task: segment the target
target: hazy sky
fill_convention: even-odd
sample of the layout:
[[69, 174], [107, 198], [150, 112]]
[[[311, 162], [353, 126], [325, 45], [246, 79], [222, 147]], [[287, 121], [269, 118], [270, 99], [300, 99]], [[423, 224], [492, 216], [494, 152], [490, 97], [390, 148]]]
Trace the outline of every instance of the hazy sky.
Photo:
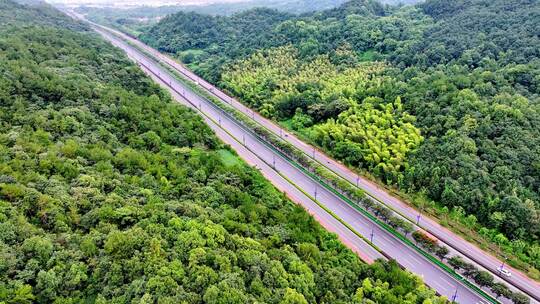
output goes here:
[[74, 4], [96, 4], [116, 6], [117, 5], [121, 6], [124, 5], [147, 5], [152, 6], [165, 5], [169, 5], [174, 4], [179, 5], [183, 4], [185, 5], [200, 4], [231, 2], [246, 2], [250, 0], [45, 0], [51, 3]]

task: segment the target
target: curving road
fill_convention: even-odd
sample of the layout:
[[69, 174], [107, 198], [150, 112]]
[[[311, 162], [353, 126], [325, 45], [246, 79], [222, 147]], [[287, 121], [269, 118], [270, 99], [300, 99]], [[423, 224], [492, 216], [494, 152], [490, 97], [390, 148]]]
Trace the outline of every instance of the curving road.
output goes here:
[[[118, 47], [122, 49], [162, 86], [169, 90], [175, 99], [189, 106], [199, 112], [219, 137], [237, 151], [239, 155], [249, 163], [257, 166], [265, 176], [279, 189], [286, 192], [290, 198], [304, 207], [327, 229], [337, 234], [344, 243], [369, 262], [384, 256], [374, 249], [356, 233], [369, 238], [373, 235], [373, 244], [393, 258], [401, 265], [410, 271], [422, 277], [425, 282], [439, 293], [452, 299], [456, 294], [456, 301], [462, 303], [483, 303], [481, 296], [470, 290], [462, 283], [440, 268], [433, 264], [417, 251], [398, 240], [394, 236], [382, 229], [327, 189], [322, 187], [299, 169], [258, 139], [256, 135], [241, 126], [233, 119], [222, 112], [212, 103], [194, 93], [185, 85], [177, 80], [162, 67], [135, 48], [106, 32], [102, 30], [96, 29], [99, 33]], [[344, 221], [346, 225], [337, 219]]]
[[536, 303], [540, 303], [540, 284], [519, 271], [505, 264], [505, 268], [509, 269], [512, 273], [511, 277], [502, 276], [496, 270], [504, 263], [447, 229], [431, 218], [420, 214], [412, 207], [389, 193], [375, 183], [357, 174], [339, 162], [333, 159], [313, 146], [307, 144], [292, 134], [283, 130], [280, 126], [260, 115], [204, 80], [176, 61], [139, 41], [118, 31], [107, 29], [136, 45], [197, 83], [209, 92], [247, 115], [273, 133], [280, 136], [310, 157], [348, 181], [362, 189], [370, 196], [386, 205], [413, 223], [419, 222], [418, 226], [428, 232], [457, 253], [498, 277], [498, 280], [505, 281], [514, 287], [529, 295]]

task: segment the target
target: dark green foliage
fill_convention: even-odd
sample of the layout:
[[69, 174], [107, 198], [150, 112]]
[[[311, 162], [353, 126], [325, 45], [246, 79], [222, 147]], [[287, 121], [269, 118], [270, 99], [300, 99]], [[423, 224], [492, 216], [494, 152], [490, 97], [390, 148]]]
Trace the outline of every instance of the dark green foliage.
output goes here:
[[514, 304], [526, 304], [530, 303], [530, 298], [527, 296], [523, 294], [518, 292], [519, 293], [512, 293], [510, 296], [510, 298]]
[[[153, 7], [154, 6], [145, 6], [130, 8], [126, 8], [119, 10], [114, 7], [92, 7], [84, 6], [76, 8], [79, 12], [87, 14], [93, 20], [102, 22], [105, 21], [112, 25], [120, 26], [125, 25], [129, 28], [140, 25], [157, 22], [160, 17], [179, 12], [193, 12], [201, 14], [216, 15], [230, 15], [254, 8], [263, 7], [296, 14], [322, 10], [336, 7], [348, 0], [319, 0], [315, 2], [307, 0], [252, 0], [244, 2], [215, 3], [192, 5], [185, 4]], [[419, 0], [384, 0], [385, 3], [393, 4], [411, 2]]]
[[442, 260], [446, 257], [449, 252], [448, 248], [444, 246], [440, 246], [436, 249], [435, 254]]
[[497, 282], [492, 284], [491, 289], [496, 296], [498, 298], [502, 296], [508, 298], [510, 297], [511, 293], [511, 292], [507, 286], [503, 283]]
[[437, 240], [433, 238], [418, 230], [414, 232], [413, 231], [412, 236], [416, 243], [432, 252], [437, 252], [438, 248], [439, 248]]
[[491, 287], [491, 284], [492, 286], [494, 280], [493, 276], [489, 273], [485, 271], [480, 271], [475, 274], [474, 279], [477, 284], [482, 287], [486, 286]]
[[[367, 0], [354, 0], [334, 9], [295, 17], [275, 12], [270, 19], [264, 11], [247, 12], [248, 20], [265, 20], [243, 37], [218, 39], [211, 35], [216, 19], [225, 24], [231, 34], [245, 28], [236, 16], [218, 19], [191, 14], [172, 15], [143, 35], [143, 39], [182, 58], [188, 58], [195, 71], [238, 96], [265, 116], [280, 120], [347, 164], [369, 172], [385, 182], [406, 192], [423, 195], [449, 210], [454, 218], [495, 243], [512, 256], [514, 266], [540, 269], [540, 77], [540, 2], [528, 0], [459, 0], [455, 1], [431, 0], [415, 6], [391, 7]], [[193, 41], [192, 46], [173, 47], [174, 41]], [[198, 30], [192, 33], [185, 30], [193, 27]]]
[[538, 47], [540, 40], [538, 34], [540, 30], [540, 12], [537, 1], [531, 0], [498, 1], [478, 0], [457, 0], [453, 1], [439, 0], [431, 0], [419, 5], [423, 11], [434, 19], [436, 24], [426, 32], [423, 40], [417, 45], [412, 46], [418, 55], [410, 57], [413, 62], [430, 65], [455, 61], [474, 67], [478, 66], [483, 58], [490, 58], [505, 64], [512, 63], [520, 63], [525, 64], [540, 56], [540, 51]]
[[[59, 12], [51, 6], [42, 1], [38, 1], [28, 0], [27, 2], [33, 5], [24, 5], [7, 0], [0, 0], [0, 28], [10, 26], [8, 25], [30, 25], [31, 23], [36, 24], [52, 26], [59, 26], [75, 30], [90, 30], [87, 26], [82, 23], [76, 22], [69, 17]], [[17, 9], [16, 14], [14, 14], [14, 7]]]
[[514, 293], [508, 288], [506, 284], [499, 282], [494, 282], [494, 277], [490, 273], [485, 271], [479, 270], [473, 265], [464, 261], [461, 257], [457, 256], [453, 256], [447, 260], [448, 262], [456, 271], [461, 272], [466, 276], [471, 278], [481, 287], [487, 287], [495, 294], [496, 298], [503, 297], [511, 300], [514, 304], [523, 303], [530, 303], [530, 298], [527, 296], [519, 292]]
[[452, 257], [448, 259], [448, 263], [456, 270], [460, 269], [464, 267], [465, 263], [461, 257], [459, 256], [452, 256]]
[[226, 60], [223, 55], [234, 57], [246, 55], [263, 46], [271, 46], [276, 38], [273, 29], [276, 25], [292, 16], [286, 13], [264, 8], [259, 8], [236, 14], [230, 17], [204, 15], [195, 13], [188, 13], [180, 12], [166, 17], [157, 24], [141, 35], [142, 40], [166, 52], [182, 54], [190, 56], [192, 50], [204, 50], [204, 52], [193, 55], [199, 61], [208, 61], [211, 66], [201, 68], [201, 72], [208, 78], [215, 81], [220, 74], [220, 70], [214, 71], [213, 68], [222, 66]]
[[[7, 2], [2, 9], [2, 15], [18, 16], [18, 21], [0, 29], [0, 204], [0, 303], [226, 303], [344, 303], [356, 301], [360, 294], [367, 300], [388, 303], [445, 303], [410, 274], [402, 270], [394, 263], [367, 265], [318, 224], [305, 210], [289, 201], [266, 181], [258, 171], [223, 159], [223, 146], [194, 112], [175, 103], [120, 52], [91, 33], [67, 30], [22, 10], [27, 9]], [[378, 288], [361, 291], [364, 285]]]

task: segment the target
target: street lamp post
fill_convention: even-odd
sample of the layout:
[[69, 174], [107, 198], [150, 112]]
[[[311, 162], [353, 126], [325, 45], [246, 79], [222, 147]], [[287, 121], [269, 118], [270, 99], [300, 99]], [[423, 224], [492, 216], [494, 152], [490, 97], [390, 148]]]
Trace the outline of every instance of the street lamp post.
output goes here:
[[455, 302], [457, 298], [458, 287], [456, 285], [456, 288], [453, 296], [452, 297], [452, 303], [456, 303]]
[[356, 182], [356, 186], [359, 187], [359, 182], [360, 178], [357, 174]]
[[370, 242], [373, 243], [374, 232], [374, 228], [373, 225], [371, 230], [370, 237]]
[[502, 257], [504, 258], [500, 267], [501, 270], [505, 268], [504, 267], [506, 263], [507, 257], [505, 256]]
[[316, 183], [315, 188], [314, 196], [315, 200], [317, 200], [317, 196], [318, 186]]

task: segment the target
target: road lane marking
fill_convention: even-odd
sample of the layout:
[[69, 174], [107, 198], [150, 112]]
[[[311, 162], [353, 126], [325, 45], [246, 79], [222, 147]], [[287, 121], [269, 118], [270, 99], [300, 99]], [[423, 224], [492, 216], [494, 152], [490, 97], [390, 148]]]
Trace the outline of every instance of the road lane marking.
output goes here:
[[[382, 237], [384, 238], [388, 241], [389, 240], [385, 238], [387, 237]], [[338, 204], [338, 206], [343, 206], [340, 204]], [[395, 243], [391, 241], [390, 243]], [[382, 235], [384, 235], [383, 233]]]

